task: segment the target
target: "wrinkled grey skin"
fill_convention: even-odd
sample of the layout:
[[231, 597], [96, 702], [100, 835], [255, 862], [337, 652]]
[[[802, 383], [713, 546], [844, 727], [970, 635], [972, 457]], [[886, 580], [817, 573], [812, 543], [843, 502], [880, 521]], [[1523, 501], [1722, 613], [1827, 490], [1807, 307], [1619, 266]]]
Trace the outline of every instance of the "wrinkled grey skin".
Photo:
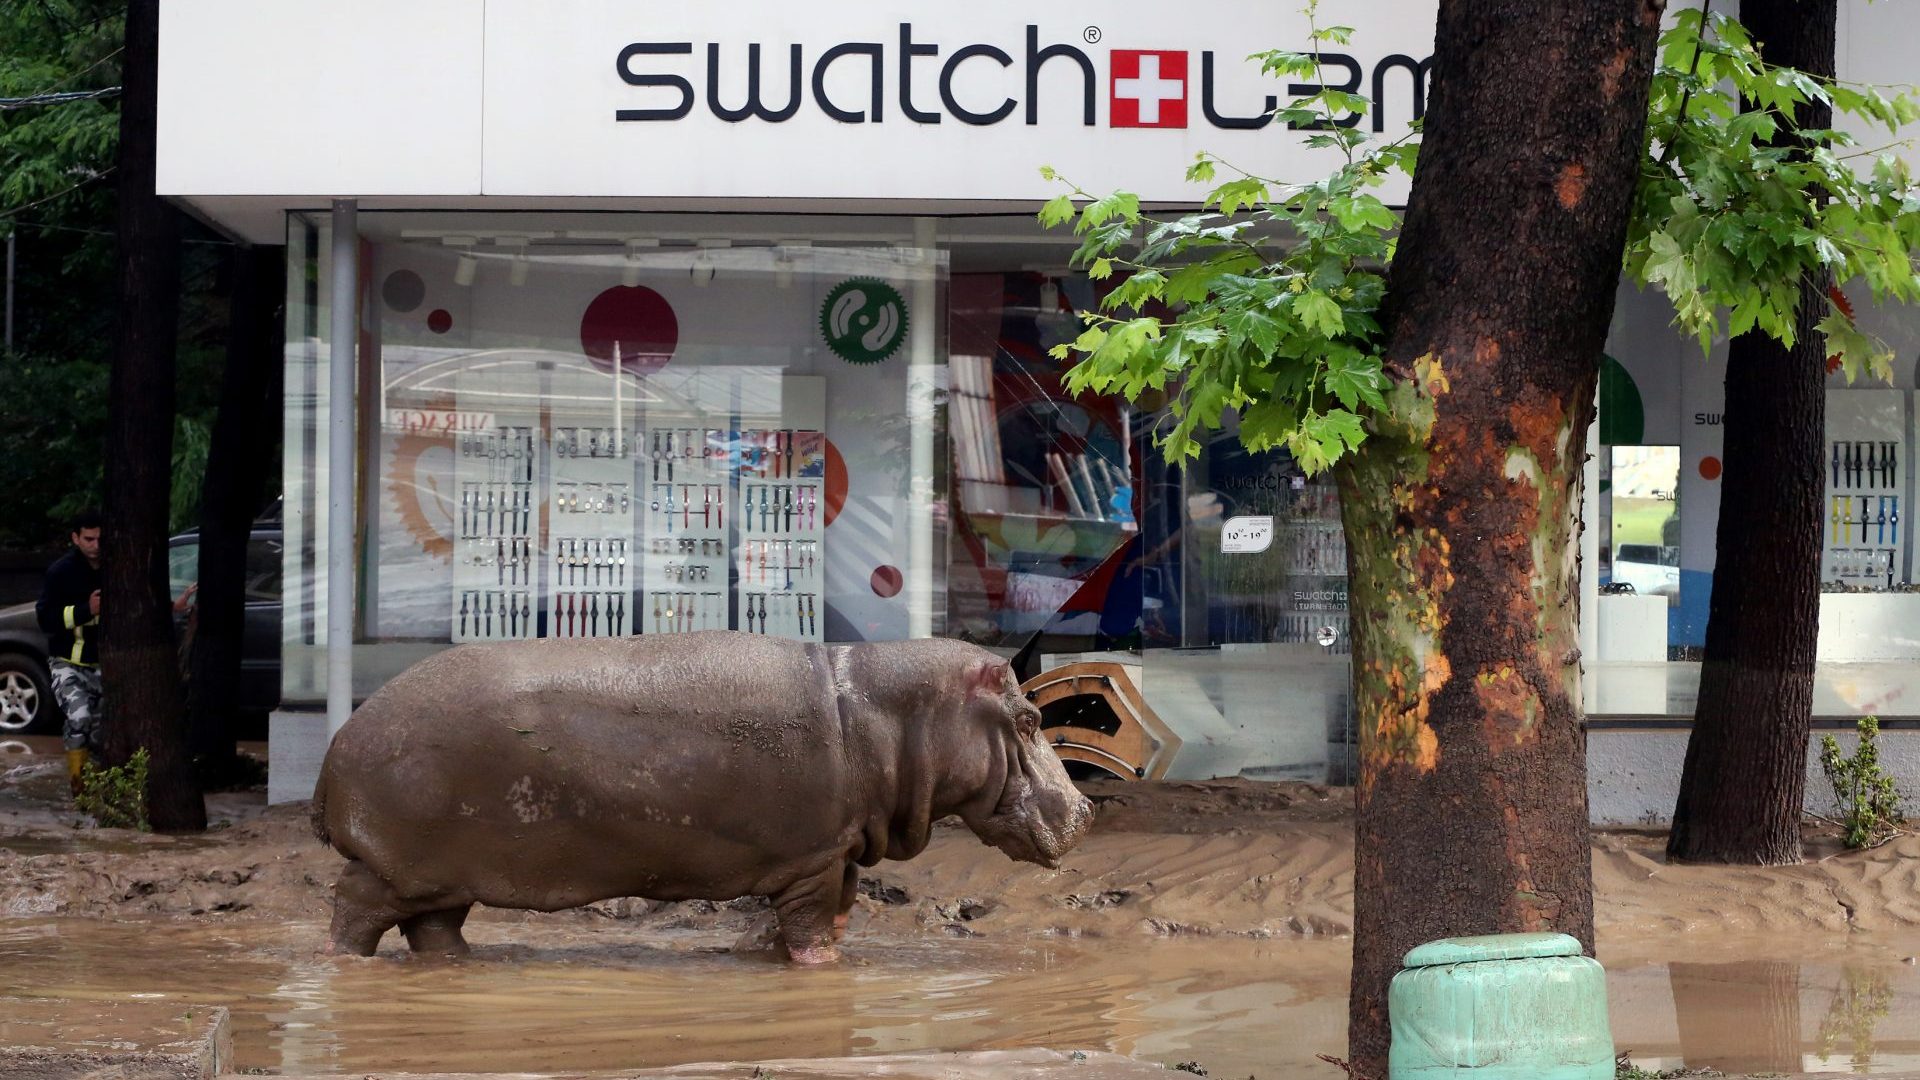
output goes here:
[[856, 893], [857, 867], [917, 856], [937, 819], [957, 814], [981, 839], [1017, 859], [1054, 867], [1091, 825], [1092, 809], [1038, 733], [1039, 716], [1004, 661], [975, 646], [944, 640], [824, 647], [729, 631], [687, 635], [473, 644], [448, 650], [406, 670], [361, 706], [329, 747], [314, 798], [315, 833], [349, 859], [338, 879], [328, 950], [371, 956], [384, 932], [398, 924], [415, 952], [465, 953], [460, 929], [472, 904], [551, 911], [624, 895], [671, 901], [763, 895], [772, 899], [788, 954], [798, 963], [830, 963]]

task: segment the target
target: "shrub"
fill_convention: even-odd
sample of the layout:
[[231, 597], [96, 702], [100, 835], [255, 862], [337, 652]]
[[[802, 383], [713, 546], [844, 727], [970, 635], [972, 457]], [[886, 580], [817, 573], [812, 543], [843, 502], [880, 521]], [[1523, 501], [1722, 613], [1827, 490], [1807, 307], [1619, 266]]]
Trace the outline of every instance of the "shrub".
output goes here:
[[1847, 847], [1857, 849], [1873, 847], [1897, 836], [1905, 819], [1901, 811], [1902, 799], [1895, 780], [1880, 766], [1877, 741], [1879, 730], [1877, 717], [1868, 716], [1858, 721], [1859, 743], [1851, 756], [1843, 756], [1838, 743], [1831, 735], [1823, 736], [1820, 760], [1823, 771], [1833, 790]]
[[105, 828], [127, 828], [149, 831], [146, 794], [149, 759], [147, 751], [143, 748], [136, 751], [125, 765], [103, 768], [89, 764], [83, 772], [81, 793], [75, 799], [77, 809], [94, 818], [97, 826]]

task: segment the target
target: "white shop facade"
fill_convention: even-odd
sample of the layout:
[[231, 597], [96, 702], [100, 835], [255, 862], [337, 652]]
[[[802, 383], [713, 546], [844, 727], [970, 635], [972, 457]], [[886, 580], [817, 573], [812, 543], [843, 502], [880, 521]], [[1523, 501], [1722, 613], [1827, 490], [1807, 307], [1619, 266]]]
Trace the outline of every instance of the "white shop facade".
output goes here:
[[[1313, 88], [1262, 78], [1247, 52], [1307, 46], [1305, 21], [1292, 10], [1204, 0], [1169, 13], [1138, 0], [1054, 10], [996, 0], [967, 5], [737, 3], [642, 9], [608, 0], [289, 4], [170, 0], [161, 7], [159, 191], [232, 237], [288, 248], [283, 458], [282, 707], [272, 726], [274, 798], [304, 798], [329, 733], [358, 699], [416, 660], [462, 641], [738, 630], [832, 643], [955, 635], [1017, 657], [1032, 671], [1097, 656], [1125, 665], [1166, 739], [1152, 775], [1345, 778], [1354, 737], [1347, 690], [1344, 558], [1333, 493], [1278, 454], [1247, 456], [1227, 433], [1185, 469], [1165, 466], [1152, 442], [1158, 409], [1068, 393], [1050, 346], [1073, 337], [1099, 291], [1066, 263], [1074, 243], [1035, 224], [1047, 164], [1091, 190], [1126, 189], [1173, 209], [1197, 200], [1184, 166], [1204, 149], [1273, 177], [1318, 176], [1331, 162], [1266, 113]], [[1713, 560], [1718, 397], [1725, 367], [1672, 334], [1662, 300], [1624, 290], [1611, 339], [1589, 516], [1588, 711], [1671, 732], [1689, 713]], [[1835, 534], [1830, 571], [1856, 588], [1823, 614], [1821, 715], [1897, 714], [1920, 680], [1910, 529], [1881, 541]], [[1392, 136], [1419, 114], [1432, 46], [1431, 4], [1356, 0], [1337, 14], [1357, 31], [1323, 76], [1371, 102], [1353, 122]], [[1874, 327], [1900, 349], [1898, 384], [1835, 389], [1832, 439], [1912, 462], [1920, 321], [1874, 313]], [[1843, 75], [1896, 82], [1904, 12], [1852, 3], [1843, 8]], [[1911, 504], [1912, 467], [1876, 472], [1871, 498]], [[1271, 541], [1242, 543], [1249, 520], [1271, 519]], [[1599, 595], [1600, 580], [1632, 582], [1634, 595]]]

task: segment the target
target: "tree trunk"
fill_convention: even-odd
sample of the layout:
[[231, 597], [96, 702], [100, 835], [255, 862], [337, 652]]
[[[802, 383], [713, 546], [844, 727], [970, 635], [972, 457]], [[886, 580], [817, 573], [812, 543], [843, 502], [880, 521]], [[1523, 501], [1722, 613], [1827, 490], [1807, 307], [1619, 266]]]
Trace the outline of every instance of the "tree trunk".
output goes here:
[[[1817, 641], [1821, 550], [1826, 371], [1824, 341], [1814, 327], [1825, 314], [1827, 279], [1823, 276], [1801, 281], [1795, 345], [1790, 349], [1757, 330], [1730, 342], [1725, 392], [1720, 513], [1701, 685], [1668, 847], [1669, 857], [1682, 860], [1775, 865], [1798, 863]], [[1746, 0], [1741, 15], [1767, 62], [1829, 77], [1835, 73], [1836, 0]], [[1803, 127], [1826, 128], [1831, 122], [1831, 108], [1803, 105], [1796, 116]]]
[[1615, 296], [1638, 163], [1661, 4], [1634, 0], [1541, 6], [1510, 0], [1442, 0], [1424, 142], [1388, 290], [1390, 412], [1339, 475], [1350, 558], [1354, 701], [1360, 733], [1350, 1057], [1367, 1075], [1384, 1076], [1389, 1037], [1385, 991], [1406, 950], [1429, 939], [1459, 935], [1557, 929], [1593, 945], [1593, 919], [1577, 637], [1579, 515], [1582, 473], [1599, 360]]
[[218, 775], [235, 754], [250, 535], [275, 458], [269, 452], [280, 417], [275, 391], [282, 362], [275, 348], [278, 326], [275, 316], [283, 289], [284, 251], [267, 246], [235, 249], [229, 330], [218, 413], [212, 433], [202, 493], [196, 626], [190, 656], [189, 723], [191, 751], [202, 763], [202, 775]]
[[193, 778], [186, 749], [182, 698], [167, 582], [166, 552], [168, 538], [180, 236], [177, 211], [155, 195], [155, 121], [158, 0], [132, 0], [127, 11], [117, 171], [119, 260], [118, 316], [109, 385], [102, 615], [106, 757], [118, 763], [142, 747], [149, 752], [148, 816], [158, 831], [197, 831], [206, 828], [204, 802]]

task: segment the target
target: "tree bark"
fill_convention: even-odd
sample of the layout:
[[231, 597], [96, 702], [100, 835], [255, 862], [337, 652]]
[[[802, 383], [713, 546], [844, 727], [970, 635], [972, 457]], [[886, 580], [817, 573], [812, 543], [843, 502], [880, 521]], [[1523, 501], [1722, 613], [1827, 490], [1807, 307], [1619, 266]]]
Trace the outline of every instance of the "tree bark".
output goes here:
[[1442, 0], [1426, 132], [1387, 296], [1389, 408], [1357, 455], [1338, 470], [1350, 562], [1355, 714], [1360, 733], [1350, 1057], [1365, 1074], [1384, 1077], [1389, 1038], [1385, 993], [1405, 951], [1425, 940], [1460, 935], [1557, 929], [1593, 945], [1591, 877], [1578, 661], [1578, 544], [1582, 473], [1600, 356], [1614, 301], [1638, 163], [1661, 3], [1632, 0], [1541, 6], [1510, 0]]
[[269, 453], [280, 418], [276, 388], [282, 363], [277, 351], [278, 321], [274, 318], [283, 289], [284, 250], [270, 247], [235, 248], [228, 337], [219, 406], [212, 434], [202, 492], [196, 625], [190, 654], [189, 723], [191, 753], [203, 762], [203, 775], [235, 757], [249, 546], [253, 521], [259, 511], [274, 457]]
[[[1800, 281], [1795, 345], [1789, 349], [1760, 331], [1745, 333], [1730, 342], [1725, 392], [1720, 512], [1701, 685], [1668, 847], [1670, 858], [1693, 861], [1777, 865], [1799, 863], [1818, 627], [1824, 474], [1826, 370], [1824, 340], [1815, 327], [1826, 311], [1828, 279], [1823, 275]], [[1767, 62], [1826, 77], [1835, 74], [1836, 0], [1746, 0], [1741, 15]], [[1796, 111], [1802, 127], [1827, 128], [1832, 109], [1812, 104]]]
[[119, 260], [118, 315], [109, 384], [102, 611], [106, 757], [120, 763], [141, 747], [149, 751], [148, 817], [158, 831], [199, 831], [206, 827], [204, 802], [193, 778], [187, 753], [177, 652], [174, 645], [166, 562], [169, 517], [180, 233], [177, 211], [155, 194], [155, 122], [158, 0], [132, 0], [127, 11], [117, 171]]

